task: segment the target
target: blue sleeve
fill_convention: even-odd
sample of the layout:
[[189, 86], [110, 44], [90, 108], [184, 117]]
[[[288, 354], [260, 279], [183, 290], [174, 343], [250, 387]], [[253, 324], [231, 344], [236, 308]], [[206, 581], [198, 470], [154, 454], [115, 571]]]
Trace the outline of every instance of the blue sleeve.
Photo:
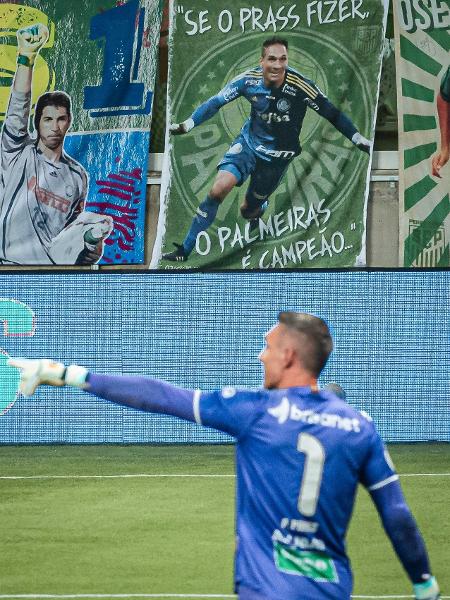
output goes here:
[[261, 413], [262, 407], [262, 400], [261, 393], [257, 391], [245, 390], [237, 390], [231, 387], [227, 387], [219, 391], [208, 393], [198, 393], [197, 397], [194, 401], [194, 411], [198, 423], [214, 428], [227, 433], [239, 439], [243, 437], [253, 422], [258, 418]]
[[163, 413], [191, 421], [195, 421], [193, 407], [194, 391], [180, 388], [159, 380], [143, 377], [104, 375], [89, 373], [87, 380], [88, 387], [86, 391], [94, 395], [112, 402], [147, 412]]
[[372, 498], [380, 515], [385, 530], [399, 559], [413, 584], [425, 582], [427, 575], [431, 575], [429, 560], [423, 539], [410, 510], [407, 505], [399, 482], [395, 481], [371, 492]]
[[327, 97], [320, 93], [313, 101], [309, 100], [308, 105], [325, 118], [339, 131], [346, 137], [351, 140], [354, 134], [359, 131], [357, 129], [349, 118], [341, 111], [331, 103]]
[[244, 83], [244, 79], [237, 79], [239, 80], [234, 80], [228, 84], [216, 95], [210, 98], [198, 107], [191, 116], [196, 126], [202, 123], [216, 114], [220, 108], [242, 95], [242, 87]]
[[410, 511], [405, 501], [395, 469], [390, 456], [372, 422], [367, 423], [369, 435], [369, 449], [360, 473], [360, 481], [369, 491], [379, 513], [386, 532], [402, 564], [414, 584], [424, 582], [423, 575], [430, 572], [428, 559], [424, 543]]
[[368, 451], [360, 471], [360, 481], [370, 492], [389, 484], [390, 482], [398, 480], [398, 476], [389, 454], [382, 441], [372, 422], [367, 422], [368, 432]]

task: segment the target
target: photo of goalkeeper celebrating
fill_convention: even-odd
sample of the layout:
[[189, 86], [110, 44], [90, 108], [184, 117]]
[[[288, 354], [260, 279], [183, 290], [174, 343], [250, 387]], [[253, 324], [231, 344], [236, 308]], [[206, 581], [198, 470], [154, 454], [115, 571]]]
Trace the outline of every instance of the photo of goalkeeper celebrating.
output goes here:
[[188, 134], [192, 129], [214, 116], [222, 107], [240, 97], [245, 98], [251, 105], [251, 111], [240, 132], [219, 164], [217, 174], [211, 188], [202, 202], [182, 243], [174, 243], [177, 249], [162, 256], [164, 260], [175, 262], [185, 262], [194, 248], [198, 234], [208, 229], [215, 219], [220, 204], [236, 186], [240, 186], [250, 177], [250, 182], [241, 207], [241, 216], [250, 222], [251, 229], [257, 226], [258, 220], [265, 212], [270, 195], [276, 190], [291, 161], [302, 152], [299, 139], [305, 114], [308, 107], [326, 119], [358, 148], [364, 152], [370, 153], [372, 142], [364, 137], [346, 115], [332, 104], [317, 86], [298, 71], [288, 66], [288, 42], [278, 36], [263, 41], [259, 65], [243, 73], [231, 81], [217, 94], [196, 108], [190, 117], [184, 121], [170, 126], [170, 134], [175, 135]]
[[34, 113], [34, 125], [37, 137], [31, 137], [28, 131], [31, 102], [33, 67], [38, 54], [48, 39], [49, 33], [45, 25], [39, 23], [17, 31], [18, 54], [17, 66], [1, 136], [0, 237], [0, 264], [14, 265], [91, 264], [98, 262], [103, 252], [103, 241], [111, 233], [113, 225], [111, 217], [84, 211], [88, 185], [88, 177], [84, 168], [63, 150], [64, 140], [72, 121], [70, 96], [61, 91], [47, 92], [38, 98]]

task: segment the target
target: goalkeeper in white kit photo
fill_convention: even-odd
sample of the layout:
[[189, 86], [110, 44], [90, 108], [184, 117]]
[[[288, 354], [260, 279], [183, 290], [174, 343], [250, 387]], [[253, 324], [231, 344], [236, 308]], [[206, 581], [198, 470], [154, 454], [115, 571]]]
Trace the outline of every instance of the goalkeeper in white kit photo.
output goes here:
[[103, 241], [112, 232], [113, 222], [110, 216], [84, 211], [88, 187], [88, 176], [85, 169], [63, 150], [64, 140], [72, 121], [71, 102], [70, 96], [62, 91], [45, 92], [37, 101], [34, 112], [34, 126], [37, 137], [29, 135], [28, 127], [32, 101], [32, 84], [34, 63], [49, 34], [47, 27], [39, 23], [17, 31], [18, 50], [17, 66], [1, 136], [0, 227], [0, 264], [11, 265], [93, 264], [99, 261], [103, 252]]

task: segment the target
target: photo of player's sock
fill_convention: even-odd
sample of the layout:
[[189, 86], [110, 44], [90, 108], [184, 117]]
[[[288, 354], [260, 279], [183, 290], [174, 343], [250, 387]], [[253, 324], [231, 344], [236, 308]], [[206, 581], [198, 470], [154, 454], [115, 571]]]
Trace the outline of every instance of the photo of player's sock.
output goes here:
[[205, 231], [213, 222], [216, 216], [220, 204], [215, 200], [207, 196], [205, 200], [199, 205], [197, 212], [193, 220], [190, 228], [183, 242], [183, 246], [186, 254], [188, 255], [193, 249], [195, 245], [197, 236], [200, 232]]

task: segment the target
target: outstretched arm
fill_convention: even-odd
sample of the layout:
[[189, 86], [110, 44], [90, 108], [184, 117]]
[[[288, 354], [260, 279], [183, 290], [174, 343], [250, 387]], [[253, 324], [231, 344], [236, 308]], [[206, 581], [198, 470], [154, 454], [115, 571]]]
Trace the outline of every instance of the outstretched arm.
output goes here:
[[361, 150], [369, 154], [372, 147], [372, 142], [361, 135], [351, 120], [341, 111], [329, 101], [327, 97], [320, 95], [313, 101], [309, 101], [309, 106], [317, 111], [320, 115], [324, 117], [339, 131]]
[[40, 385], [62, 386], [67, 385], [80, 388], [98, 397], [139, 410], [173, 415], [191, 421], [195, 421], [193, 403], [197, 393], [193, 390], [180, 388], [163, 381], [140, 376], [101, 375], [90, 373], [86, 368], [75, 365], [66, 366], [53, 360], [43, 359], [32, 360], [19, 358], [10, 358], [8, 364], [19, 369], [21, 377], [19, 389], [24, 396], [31, 396]]
[[371, 491], [371, 496], [381, 518], [385, 530], [399, 559], [413, 584], [414, 593], [417, 600], [437, 600], [439, 596], [439, 588], [435, 579], [431, 574], [429, 561], [424, 541], [403, 495], [399, 481], [394, 481], [380, 488]]
[[169, 130], [172, 135], [178, 135], [187, 133], [194, 127], [204, 122], [212, 117], [226, 104], [234, 100], [241, 95], [240, 82], [234, 81], [230, 83], [217, 94], [206, 101], [196, 108], [190, 117], [186, 120], [180, 123], [175, 123], [170, 126]]
[[184, 121], [178, 124], [171, 124], [169, 130], [172, 135], [178, 135], [187, 133], [194, 127], [202, 123], [216, 114], [225, 103], [222, 100], [218, 94], [209, 99], [198, 107], [190, 117]]

